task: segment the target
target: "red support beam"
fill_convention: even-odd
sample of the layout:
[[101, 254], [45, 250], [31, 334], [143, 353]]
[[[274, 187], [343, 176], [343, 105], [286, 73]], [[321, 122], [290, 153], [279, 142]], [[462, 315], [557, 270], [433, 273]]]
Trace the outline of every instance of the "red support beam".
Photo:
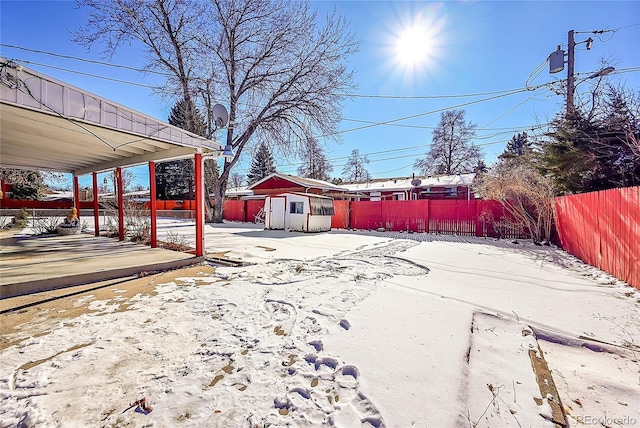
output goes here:
[[99, 194], [97, 172], [92, 173], [93, 197], [94, 224], [94, 236], [100, 236], [99, 221]]
[[118, 167], [116, 170], [117, 194], [118, 215], [119, 223], [119, 240], [123, 241], [125, 237], [124, 222], [124, 210], [123, 185], [122, 168]]
[[203, 162], [202, 155], [198, 153], [195, 156], [195, 198], [196, 202], [195, 206], [196, 234], [196, 256], [201, 257], [204, 255], [204, 197]]
[[150, 240], [150, 245], [153, 249], [157, 247], [157, 217], [156, 194], [155, 162], [149, 162], [149, 171], [150, 205], [150, 219], [151, 223]]
[[74, 206], [76, 209], [76, 211], [78, 219], [80, 219], [80, 210], [79, 189], [79, 179], [78, 177], [74, 175], [73, 178], [73, 192]]

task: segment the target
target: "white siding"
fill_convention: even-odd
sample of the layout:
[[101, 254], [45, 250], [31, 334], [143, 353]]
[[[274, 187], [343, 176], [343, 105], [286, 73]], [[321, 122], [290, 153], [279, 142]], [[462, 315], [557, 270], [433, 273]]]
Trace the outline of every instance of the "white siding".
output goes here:
[[[314, 232], [327, 231], [331, 230], [331, 215], [326, 215], [312, 214], [310, 199], [315, 198], [311, 195], [289, 193], [283, 193], [283, 194], [268, 196], [265, 199], [265, 229], [281, 229], [293, 231], [310, 232]], [[314, 207], [319, 208], [320, 212], [328, 212], [333, 211], [330, 204], [328, 207], [322, 205], [314, 205]], [[330, 199], [322, 199], [326, 201], [333, 201]], [[292, 206], [297, 209], [292, 210]]]

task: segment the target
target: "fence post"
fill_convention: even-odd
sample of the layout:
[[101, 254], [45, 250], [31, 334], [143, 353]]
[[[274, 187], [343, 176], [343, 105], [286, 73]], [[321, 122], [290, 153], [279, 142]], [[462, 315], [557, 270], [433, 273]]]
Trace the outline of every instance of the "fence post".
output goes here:
[[484, 233], [483, 229], [483, 225], [480, 219], [481, 219], [482, 209], [482, 205], [481, 201], [476, 201], [476, 208], [475, 213], [476, 217], [475, 221], [476, 225], [476, 236], [478, 237], [482, 237]]
[[425, 229], [425, 233], [429, 233], [430, 227], [429, 228], [430, 218], [430, 200], [428, 199], [426, 199], [426, 208]]

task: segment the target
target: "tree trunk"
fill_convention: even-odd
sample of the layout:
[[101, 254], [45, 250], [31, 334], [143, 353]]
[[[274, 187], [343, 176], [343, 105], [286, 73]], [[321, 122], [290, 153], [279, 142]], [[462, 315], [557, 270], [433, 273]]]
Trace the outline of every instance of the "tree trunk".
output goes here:
[[[215, 188], [214, 200], [213, 211], [211, 222], [216, 223], [223, 223], [223, 209], [224, 195], [226, 191], [229, 173], [229, 169], [225, 168], [226, 170], [221, 175], [218, 181], [218, 184]], [[225, 164], [226, 167], [226, 161]]]

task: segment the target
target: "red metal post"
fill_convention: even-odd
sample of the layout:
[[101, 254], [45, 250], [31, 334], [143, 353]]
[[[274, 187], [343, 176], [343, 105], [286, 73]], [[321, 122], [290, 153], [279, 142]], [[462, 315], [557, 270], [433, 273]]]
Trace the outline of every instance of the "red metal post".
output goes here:
[[195, 193], [196, 205], [195, 209], [196, 231], [196, 256], [200, 257], [204, 255], [204, 214], [203, 169], [203, 162], [201, 153], [196, 153], [195, 156]]
[[99, 195], [97, 172], [93, 172], [92, 175], [93, 197], [94, 224], [94, 236], [100, 236], [99, 221]]
[[74, 206], [76, 209], [76, 213], [79, 220], [80, 218], [80, 211], [79, 190], [79, 179], [78, 177], [74, 175], [73, 178], [73, 190]]
[[155, 166], [155, 162], [149, 162], [149, 174], [150, 196], [150, 219], [151, 223], [150, 240], [150, 245], [153, 249], [157, 247], [157, 218], [156, 195], [156, 189]]
[[118, 215], [119, 223], [119, 240], [123, 241], [125, 237], [124, 222], [124, 208], [123, 187], [122, 168], [118, 167], [116, 170], [117, 192]]

